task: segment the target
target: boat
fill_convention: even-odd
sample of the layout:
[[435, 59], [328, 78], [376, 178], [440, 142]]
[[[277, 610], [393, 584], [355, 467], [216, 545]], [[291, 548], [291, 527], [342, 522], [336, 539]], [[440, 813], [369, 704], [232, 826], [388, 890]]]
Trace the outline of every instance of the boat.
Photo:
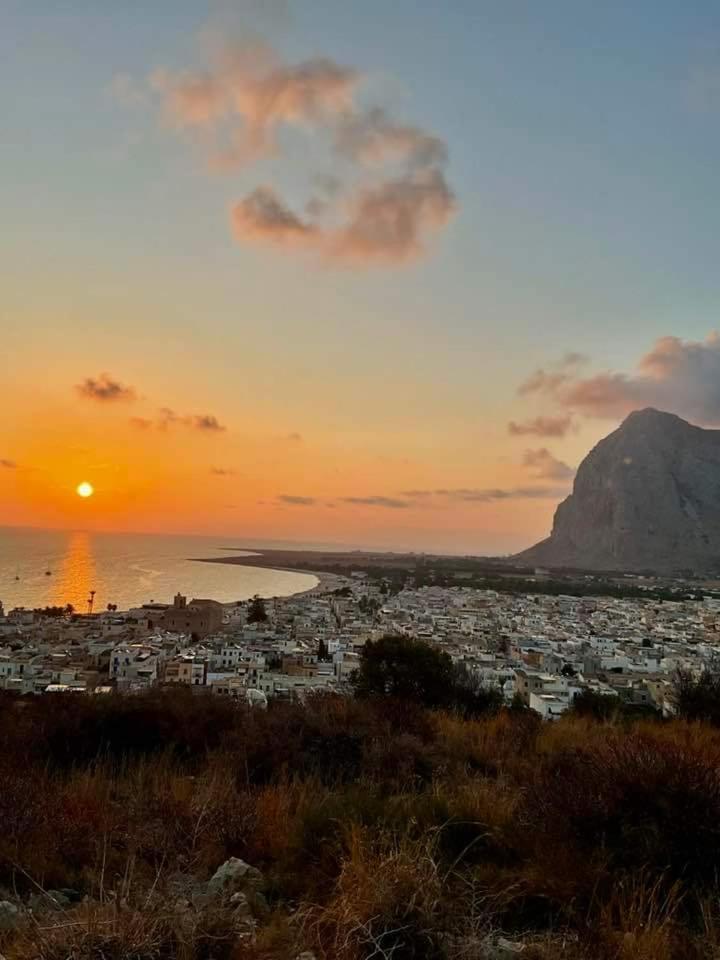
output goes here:
[[45, 576], [50, 576], [52, 575], [52, 571], [48, 568], [45, 572]]

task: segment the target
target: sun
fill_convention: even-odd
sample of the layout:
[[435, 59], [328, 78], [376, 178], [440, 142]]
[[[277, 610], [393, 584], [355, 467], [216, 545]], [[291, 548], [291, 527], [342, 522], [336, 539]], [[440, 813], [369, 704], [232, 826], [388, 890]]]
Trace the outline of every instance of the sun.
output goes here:
[[88, 481], [83, 481], [77, 486], [76, 491], [79, 496], [83, 498], [91, 497], [94, 493], [94, 488]]

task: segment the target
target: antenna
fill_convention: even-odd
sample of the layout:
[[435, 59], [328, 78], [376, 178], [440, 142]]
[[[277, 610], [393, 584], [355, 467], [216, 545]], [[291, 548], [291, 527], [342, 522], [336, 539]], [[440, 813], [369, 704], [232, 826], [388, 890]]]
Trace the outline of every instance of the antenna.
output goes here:
[[94, 598], [96, 591], [91, 589], [90, 594], [87, 602], [88, 604], [88, 614], [92, 613]]

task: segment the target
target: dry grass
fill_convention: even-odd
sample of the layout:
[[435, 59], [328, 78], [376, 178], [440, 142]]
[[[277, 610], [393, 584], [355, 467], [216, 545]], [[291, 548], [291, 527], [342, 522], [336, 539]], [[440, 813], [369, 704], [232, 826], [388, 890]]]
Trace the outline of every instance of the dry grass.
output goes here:
[[[319, 698], [304, 708], [277, 706], [262, 715], [175, 694], [96, 704], [71, 698], [22, 701], [0, 695], [0, 897], [27, 898], [40, 890], [69, 887], [91, 902], [29, 920], [19, 931], [1, 934], [0, 950], [8, 960], [210, 959], [285, 960], [310, 947], [327, 960], [412, 959], [481, 960], [486, 937], [502, 933], [527, 944], [524, 956], [541, 960], [693, 960], [720, 955], [720, 885], [720, 731], [698, 723], [601, 723], [573, 716], [546, 727], [525, 714], [508, 711], [476, 721], [402, 704]], [[239, 939], [224, 907], [179, 916], [172, 905], [182, 884], [201, 883], [229, 856], [240, 856], [263, 870], [265, 899], [253, 944]]]

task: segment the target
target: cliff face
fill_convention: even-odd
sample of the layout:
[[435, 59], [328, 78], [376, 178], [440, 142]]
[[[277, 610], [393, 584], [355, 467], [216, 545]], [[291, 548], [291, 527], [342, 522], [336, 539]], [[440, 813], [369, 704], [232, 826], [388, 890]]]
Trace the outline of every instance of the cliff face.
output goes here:
[[683, 570], [720, 570], [720, 430], [706, 430], [692, 425], [674, 415], [647, 408], [630, 414], [620, 427], [591, 450], [578, 469], [572, 494], [557, 507], [550, 537], [516, 557], [524, 562], [550, 566], [571, 566], [589, 569], [671, 572]]

